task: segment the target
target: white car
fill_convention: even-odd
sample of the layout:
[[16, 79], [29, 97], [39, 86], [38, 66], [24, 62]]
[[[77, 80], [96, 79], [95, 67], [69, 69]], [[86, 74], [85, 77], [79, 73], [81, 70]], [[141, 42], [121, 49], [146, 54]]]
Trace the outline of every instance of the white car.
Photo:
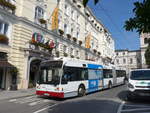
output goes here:
[[132, 71], [131, 71], [129, 79], [128, 87], [128, 91], [129, 91], [127, 95], [127, 98], [130, 100], [135, 99], [137, 97], [146, 97], [150, 96], [150, 69], [140, 69]]

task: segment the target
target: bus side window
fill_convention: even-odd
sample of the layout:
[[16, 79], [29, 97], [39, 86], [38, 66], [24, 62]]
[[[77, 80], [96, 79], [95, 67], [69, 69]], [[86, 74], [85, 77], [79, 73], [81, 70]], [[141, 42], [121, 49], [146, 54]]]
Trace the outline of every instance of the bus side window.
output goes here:
[[109, 74], [109, 78], [113, 78], [113, 75], [111, 74]]
[[83, 69], [84, 75], [84, 80], [88, 80], [88, 70], [87, 69]]

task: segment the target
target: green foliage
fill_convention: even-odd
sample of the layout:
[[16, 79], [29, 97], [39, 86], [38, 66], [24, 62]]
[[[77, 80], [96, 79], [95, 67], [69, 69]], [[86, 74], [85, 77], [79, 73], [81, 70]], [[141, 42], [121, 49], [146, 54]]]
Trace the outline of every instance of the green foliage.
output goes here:
[[150, 68], [150, 42], [145, 53], [146, 64], [148, 65], [148, 68]]
[[74, 55], [71, 55], [71, 58], [74, 58]]
[[9, 39], [8, 39], [6, 35], [0, 34], [0, 43], [4, 44], [8, 44]]
[[126, 21], [125, 22], [124, 28], [128, 31], [132, 31], [135, 30], [139, 33], [144, 32], [142, 33], [146, 33], [150, 32], [150, 0], [143, 0], [143, 2], [135, 2], [134, 4], [135, 8], [133, 9], [133, 13], [136, 15], [132, 18], [128, 18], [130, 19]]
[[7, 0], [0, 0], [0, 5], [5, 6], [3, 7], [7, 7], [14, 11], [16, 8], [16, 6], [12, 4], [11, 3], [6, 1]]
[[10, 72], [12, 74], [13, 74], [17, 75], [19, 71], [18, 72], [18, 68], [15, 67], [11, 69]]
[[[90, 0], [88, 0], [83, 0], [83, 4], [85, 8], [87, 4], [89, 1]], [[100, 1], [98, 0], [94, 0], [95, 5]]]
[[41, 47], [45, 49], [49, 50], [49, 52], [50, 52], [54, 49], [50, 47], [50, 45], [45, 43], [44, 45], [44, 43], [34, 42], [30, 41], [29, 43], [34, 45], [37, 46]]
[[69, 55], [65, 52], [64, 51], [64, 56], [67, 57]]

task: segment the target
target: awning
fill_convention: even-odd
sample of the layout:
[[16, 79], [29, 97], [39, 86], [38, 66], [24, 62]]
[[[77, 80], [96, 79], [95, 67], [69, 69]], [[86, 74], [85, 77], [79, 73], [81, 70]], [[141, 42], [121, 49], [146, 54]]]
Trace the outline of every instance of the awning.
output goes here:
[[14, 66], [7, 61], [0, 61], [0, 67], [6, 67], [13, 68]]

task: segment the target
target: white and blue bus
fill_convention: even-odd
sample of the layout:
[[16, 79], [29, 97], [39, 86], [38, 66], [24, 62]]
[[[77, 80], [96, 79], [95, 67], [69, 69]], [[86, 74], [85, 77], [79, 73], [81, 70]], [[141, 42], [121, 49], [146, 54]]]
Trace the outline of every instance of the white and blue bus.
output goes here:
[[[63, 98], [71, 97], [76, 96], [83, 96], [87, 93], [88, 93], [96, 91], [113, 86], [114, 82], [113, 72], [112, 69], [103, 69], [105, 68], [101, 65], [91, 61], [86, 61], [77, 59], [67, 58], [61, 58], [63, 59], [59, 59], [50, 61], [45, 61], [41, 62], [39, 78], [37, 83], [36, 92], [37, 95], [42, 95], [54, 97]], [[111, 83], [110, 81], [111, 79]]]

